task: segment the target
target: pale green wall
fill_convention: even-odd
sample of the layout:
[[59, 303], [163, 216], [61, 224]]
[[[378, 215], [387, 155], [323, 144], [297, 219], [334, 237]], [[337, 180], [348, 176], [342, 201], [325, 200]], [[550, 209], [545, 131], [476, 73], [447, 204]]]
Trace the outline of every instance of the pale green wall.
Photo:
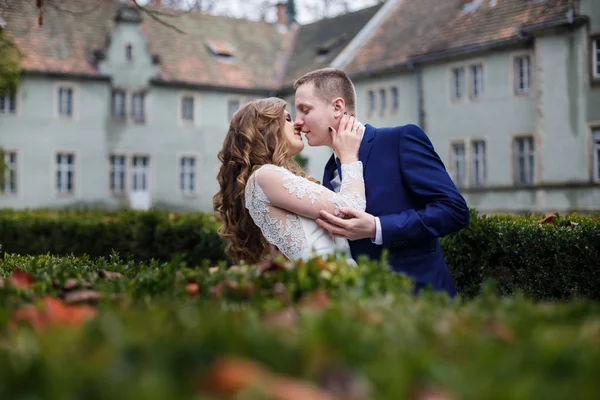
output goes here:
[[[66, 81], [61, 82], [74, 85], [75, 116], [73, 120], [58, 119], [57, 114], [56, 93], [60, 81], [44, 78], [29, 78], [24, 79], [18, 91], [17, 108], [17, 115], [0, 115], [0, 138], [3, 148], [18, 151], [18, 192], [16, 196], [6, 195], [0, 197], [0, 205], [6, 207], [44, 207], [61, 206], [76, 201], [95, 202], [106, 199], [108, 183], [107, 170], [105, 130], [105, 119], [109, 89], [106, 83]], [[74, 197], [59, 198], [55, 196], [55, 153], [62, 150], [76, 152], [76, 175], [75, 179], [76, 191]]]
[[[111, 77], [111, 81], [64, 81], [47, 77], [26, 77], [19, 89], [17, 115], [0, 116], [0, 140], [5, 149], [18, 149], [18, 195], [0, 197], [0, 205], [7, 207], [49, 207], [99, 203], [108, 206], [122, 206], [127, 204], [127, 197], [113, 196], [110, 190], [109, 175], [109, 154], [125, 154], [130, 165], [132, 155], [145, 155], [150, 157], [149, 191], [152, 205], [207, 211], [212, 211], [212, 197], [218, 189], [216, 178], [219, 166], [217, 156], [228, 128], [228, 100], [235, 99], [242, 103], [267, 94], [245, 94], [203, 90], [189, 90], [151, 85], [150, 80], [157, 75], [158, 67], [152, 64], [146, 41], [136, 24], [120, 24], [113, 33], [105, 60], [100, 63], [99, 70], [103, 74]], [[145, 124], [113, 121], [111, 114], [111, 93], [113, 86], [128, 91], [145, 90]], [[58, 149], [75, 152], [75, 194], [57, 199], [53, 194], [55, 189], [55, 153]], [[196, 156], [197, 194], [191, 196], [179, 192], [179, 157], [185, 155]], [[72, 121], [60, 120], [55, 113], [58, 86], [60, 82], [67, 83], [75, 89], [74, 103], [75, 117]], [[181, 98], [184, 94], [195, 96], [195, 119], [192, 125], [185, 125], [181, 119]], [[127, 43], [133, 44], [133, 61], [126, 61], [125, 48]], [[131, 186], [131, 170], [126, 176], [127, 186]], [[130, 96], [126, 105], [130, 108]]]
[[[586, 96], [587, 105], [586, 109], [588, 122], [600, 127], [600, 82], [599, 82], [593, 86], [586, 84]], [[581, 0], [581, 13], [591, 17], [590, 26], [587, 32], [585, 32], [586, 38], [586, 42], [589, 34], [600, 35], [600, 1], [596, 0]], [[585, 50], [582, 60], [585, 63], [586, 83], [591, 79], [591, 73], [590, 56], [589, 51], [591, 50], [588, 44]]]

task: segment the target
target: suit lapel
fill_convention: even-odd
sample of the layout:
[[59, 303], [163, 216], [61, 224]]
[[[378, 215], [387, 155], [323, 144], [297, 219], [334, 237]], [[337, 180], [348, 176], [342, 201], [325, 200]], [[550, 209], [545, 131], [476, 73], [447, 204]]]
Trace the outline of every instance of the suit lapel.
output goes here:
[[365, 125], [365, 130], [359, 151], [359, 159], [363, 164], [363, 168], [366, 169], [366, 167], [372, 146], [372, 142], [375, 136], [376, 128], [368, 124]]

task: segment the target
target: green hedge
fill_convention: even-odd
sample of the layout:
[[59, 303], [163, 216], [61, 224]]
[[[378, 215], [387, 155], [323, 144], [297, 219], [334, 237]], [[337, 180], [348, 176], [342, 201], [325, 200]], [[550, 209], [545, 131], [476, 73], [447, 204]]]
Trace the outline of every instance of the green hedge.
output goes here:
[[[310, 400], [425, 399], [536, 399], [597, 398], [600, 393], [600, 341], [600, 304], [575, 300], [567, 304], [534, 303], [522, 297], [502, 298], [487, 290], [476, 301], [448, 300], [444, 296], [425, 293], [414, 299], [407, 281], [374, 263], [361, 263], [358, 268], [315, 260], [296, 268], [286, 263], [269, 263], [260, 269], [243, 266], [237, 269], [194, 269], [175, 259], [167, 263], [123, 261], [114, 256], [104, 259], [5, 256], [0, 265], [0, 398], [12, 399], [186, 399], [253, 399]], [[16, 315], [50, 296], [71, 304], [81, 291], [98, 293], [95, 314], [74, 325], [66, 325], [77, 312], [66, 306], [45, 329], [30, 329], [27, 321], [16, 322]], [[21, 288], [14, 285], [13, 277], [21, 274]]]
[[[459, 293], [467, 298], [477, 296], [485, 279], [496, 279], [501, 294], [511, 294], [518, 290], [536, 299], [569, 299], [578, 296], [595, 299], [600, 297], [600, 220], [590, 217], [569, 216], [555, 218], [552, 224], [539, 224], [542, 216], [520, 217], [496, 216], [480, 216], [473, 210], [469, 228], [443, 238], [441, 244]], [[100, 211], [22, 211], [2, 210], [0, 214], [0, 243], [5, 252], [19, 254], [89, 255], [93, 257], [106, 256], [114, 250], [122, 256], [141, 261], [153, 259], [167, 261], [177, 255], [190, 265], [198, 265], [207, 260], [212, 263], [224, 260], [223, 245], [216, 232], [219, 223], [214, 216], [195, 213], [178, 214], [160, 211], [141, 212], [127, 211], [110, 212]]]
[[97, 257], [109, 255], [113, 250], [122, 255], [141, 261], [153, 259], [168, 260], [176, 254], [181, 255], [186, 262], [195, 264], [205, 260], [215, 262], [224, 258], [223, 245], [216, 232], [218, 222], [215, 216], [197, 213], [181, 214], [162, 211], [139, 212], [133, 211], [29, 210], [23, 211], [0, 210], [0, 244], [5, 252], [19, 254], [39, 255], [48, 253], [56, 255], [86, 255]]
[[552, 218], [550, 223], [539, 223], [545, 217], [537, 216], [522, 217], [500, 216], [480, 216], [472, 209], [471, 222], [468, 228], [443, 238], [441, 244], [459, 293], [466, 297], [473, 297], [479, 293], [482, 284], [487, 278], [496, 280], [501, 294], [511, 294], [518, 290], [533, 298], [551, 300], [564, 300], [579, 296], [592, 299], [600, 299], [600, 219], [575, 215]]

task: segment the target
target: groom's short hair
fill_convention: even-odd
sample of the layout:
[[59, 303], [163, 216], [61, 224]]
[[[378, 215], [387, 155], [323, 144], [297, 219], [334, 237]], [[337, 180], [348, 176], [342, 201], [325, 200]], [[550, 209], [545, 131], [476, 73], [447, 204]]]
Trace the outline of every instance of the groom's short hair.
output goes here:
[[356, 111], [356, 94], [354, 86], [348, 75], [342, 70], [334, 68], [323, 68], [306, 73], [295, 81], [293, 87], [295, 91], [302, 84], [313, 83], [315, 90], [315, 94], [326, 101], [330, 101], [337, 97], [341, 97], [344, 99], [347, 111], [354, 114]]

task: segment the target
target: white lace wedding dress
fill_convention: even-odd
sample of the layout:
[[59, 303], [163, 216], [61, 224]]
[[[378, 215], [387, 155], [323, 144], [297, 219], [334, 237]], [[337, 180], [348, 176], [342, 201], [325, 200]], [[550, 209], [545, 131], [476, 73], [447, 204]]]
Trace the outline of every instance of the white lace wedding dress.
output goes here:
[[316, 223], [315, 219], [319, 217], [321, 209], [337, 216], [342, 216], [339, 210], [342, 206], [365, 211], [366, 203], [362, 163], [358, 161], [350, 164], [342, 164], [342, 180], [339, 192], [333, 192], [325, 187], [298, 176], [285, 168], [271, 164], [263, 165], [250, 176], [245, 191], [245, 204], [254, 222], [261, 230], [266, 239], [280, 250], [291, 262], [299, 259], [306, 260], [314, 256], [325, 257], [330, 255], [346, 257], [352, 263], [348, 241], [344, 238], [335, 237]]

